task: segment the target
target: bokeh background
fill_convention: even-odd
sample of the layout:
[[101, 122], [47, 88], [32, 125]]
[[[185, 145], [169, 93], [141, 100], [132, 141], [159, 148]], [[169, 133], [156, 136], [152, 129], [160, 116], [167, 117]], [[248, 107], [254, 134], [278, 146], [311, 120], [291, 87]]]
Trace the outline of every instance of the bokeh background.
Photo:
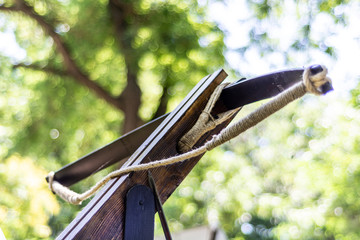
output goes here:
[[[7, 239], [54, 239], [84, 206], [72, 206], [57, 198], [48, 189], [44, 179], [48, 172], [57, 169], [106, 144], [139, 125], [172, 110], [201, 78], [219, 68], [224, 68], [229, 74], [229, 82], [244, 77], [248, 78], [278, 70], [307, 66], [318, 63], [327, 65], [335, 91], [323, 97], [307, 96], [293, 103], [236, 139], [208, 153], [204, 157], [164, 206], [172, 232], [197, 226], [207, 225], [222, 229], [230, 239], [360, 239], [360, 118], [359, 107], [360, 1], [282, 0], [267, 1], [227, 0], [171, 0], [167, 1], [145, 0], [101, 0], [97, 1], [69, 0], [0, 0], [0, 227]], [[73, 186], [74, 191], [83, 191], [104, 175], [106, 171]], [[263, 103], [259, 102], [244, 107], [239, 118]], [[157, 232], [161, 233], [160, 224], [156, 224]]]

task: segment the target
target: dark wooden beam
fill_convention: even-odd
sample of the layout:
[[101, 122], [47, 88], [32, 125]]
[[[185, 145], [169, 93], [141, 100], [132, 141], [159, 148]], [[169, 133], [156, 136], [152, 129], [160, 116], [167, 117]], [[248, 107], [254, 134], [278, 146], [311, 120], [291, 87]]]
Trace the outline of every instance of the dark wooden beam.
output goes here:
[[[125, 198], [126, 194], [130, 188], [137, 184], [148, 185], [147, 171], [133, 173], [117, 178], [111, 180], [92, 200], [78, 215], [63, 232], [56, 239], [123, 239], [124, 229], [125, 209]], [[181, 103], [160, 125], [138, 149], [124, 165], [123, 167], [145, 163], [154, 160], [164, 159], [178, 154], [177, 149], [177, 142], [193, 125], [206, 104], [208, 99], [216, 87], [225, 79], [227, 75], [222, 69], [213, 74], [202, 79]], [[151, 170], [152, 175], [155, 180], [161, 201], [164, 203], [180, 184], [200, 159], [201, 156], [184, 162]], [[210, 135], [217, 133], [231, 121], [230, 119], [201, 138], [197, 144], [198, 146], [204, 143]]]

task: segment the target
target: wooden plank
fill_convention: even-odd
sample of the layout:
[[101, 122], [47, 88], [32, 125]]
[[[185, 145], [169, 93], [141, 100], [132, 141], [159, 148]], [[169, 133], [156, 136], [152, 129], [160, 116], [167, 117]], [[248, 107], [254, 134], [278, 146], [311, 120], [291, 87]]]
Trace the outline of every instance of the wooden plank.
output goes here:
[[[129, 174], [112, 180], [107, 184], [78, 215], [72, 223], [61, 233], [57, 239], [100, 239], [123, 239], [124, 219], [124, 203], [126, 192], [132, 187], [137, 184], [148, 185], [147, 178], [147, 172], [143, 171]], [[149, 137], [123, 166], [136, 165], [154, 160], [162, 159], [179, 154], [176, 148], [178, 140], [192, 127], [205, 105], [209, 97], [217, 86], [225, 79], [227, 75], [222, 69], [213, 74], [202, 79], [197, 85], [179, 105]], [[192, 169], [201, 157], [201, 156], [188, 161], [151, 170], [153, 176], [156, 182], [161, 201], [164, 203]], [[205, 141], [209, 135], [219, 132], [222, 128], [228, 124], [230, 120], [209, 133], [198, 142], [199, 146]]]

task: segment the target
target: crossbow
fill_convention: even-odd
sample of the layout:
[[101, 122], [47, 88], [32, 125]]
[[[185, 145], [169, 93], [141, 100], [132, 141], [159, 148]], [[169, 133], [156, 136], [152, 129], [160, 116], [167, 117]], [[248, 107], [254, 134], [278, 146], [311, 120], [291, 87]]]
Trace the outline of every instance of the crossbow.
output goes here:
[[[202, 154], [188, 161], [157, 168], [147, 171], [132, 172], [123, 176], [111, 179], [96, 195], [59, 236], [58, 239], [153, 239], [153, 234], [153, 216], [157, 210], [163, 223], [164, 219], [161, 206], [170, 196], [200, 159]], [[225, 70], [220, 70], [202, 79], [179, 105], [176, 109], [128, 133], [107, 145], [54, 172], [52, 180], [68, 187], [111, 165], [117, 163], [120, 168], [139, 165], [179, 154], [177, 143], [182, 136], [193, 126], [213, 91], [227, 76]], [[215, 118], [221, 113], [235, 109], [240, 110], [242, 106], [278, 95], [303, 79], [304, 69], [300, 68], [268, 74], [250, 79], [242, 79], [228, 85], [223, 89], [210, 114]], [[199, 138], [195, 144], [194, 148], [202, 145], [227, 126], [234, 117], [234, 115]], [[325, 70], [322, 65], [314, 65], [309, 68], [310, 74], [314, 75]], [[332, 90], [332, 84], [328, 82], [318, 87], [318, 92], [325, 93]], [[155, 198], [150, 194], [154, 194]]]

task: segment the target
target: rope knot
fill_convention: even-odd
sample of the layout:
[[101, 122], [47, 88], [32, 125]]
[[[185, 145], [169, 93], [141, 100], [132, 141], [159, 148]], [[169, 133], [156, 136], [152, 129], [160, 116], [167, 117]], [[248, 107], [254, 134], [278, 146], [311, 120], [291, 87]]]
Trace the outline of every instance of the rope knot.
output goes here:
[[222, 123], [234, 115], [239, 109], [230, 110], [220, 114], [215, 119], [211, 114], [211, 112], [221, 94], [223, 88], [230, 83], [223, 83], [216, 88], [208, 101], [207, 105], [200, 115], [197, 121], [191, 129], [179, 140], [178, 145], [178, 152], [184, 153], [190, 151], [199, 139], [207, 132], [213, 129], [218, 125]]
[[303, 75], [303, 82], [307, 91], [316, 95], [321, 95], [325, 94], [330, 91], [333, 90], [331, 83], [332, 83], [331, 79], [327, 76], [328, 71], [326, 67], [323, 65], [314, 65], [305, 69]]

